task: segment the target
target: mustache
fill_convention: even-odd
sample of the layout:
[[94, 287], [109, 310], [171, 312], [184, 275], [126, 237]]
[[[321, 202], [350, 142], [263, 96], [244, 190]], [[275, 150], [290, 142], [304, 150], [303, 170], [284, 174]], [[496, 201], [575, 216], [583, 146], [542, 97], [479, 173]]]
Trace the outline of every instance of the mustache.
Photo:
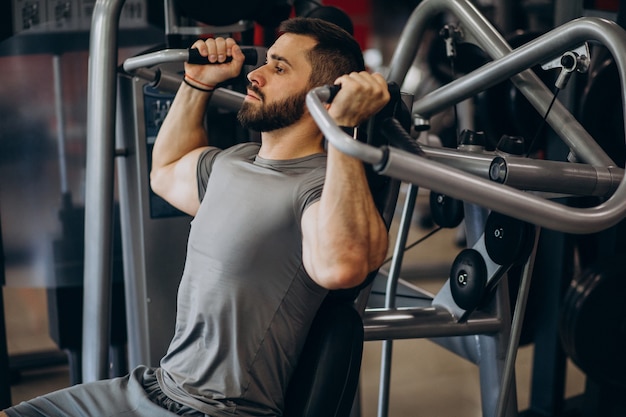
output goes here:
[[264, 94], [260, 91], [259, 87], [253, 84], [249, 84], [247, 87], [247, 89], [253, 92], [263, 101], [265, 100], [265, 98]]

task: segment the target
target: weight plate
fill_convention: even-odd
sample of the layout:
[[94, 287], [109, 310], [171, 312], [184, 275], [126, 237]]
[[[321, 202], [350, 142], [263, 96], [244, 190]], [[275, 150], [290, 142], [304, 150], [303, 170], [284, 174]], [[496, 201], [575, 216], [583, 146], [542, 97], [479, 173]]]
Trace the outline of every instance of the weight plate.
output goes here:
[[490, 258], [496, 263], [500, 265], [510, 265], [524, 260], [530, 252], [528, 249], [532, 249], [532, 226], [525, 222], [496, 212], [491, 212], [488, 217], [485, 228], [485, 247]]
[[450, 285], [452, 296], [457, 305], [467, 311], [471, 311], [477, 308], [481, 303], [485, 295], [485, 291], [487, 278], [487, 268], [484, 260], [482, 256], [477, 250], [467, 248], [460, 252], [455, 259], [451, 268], [450, 277]]
[[440, 193], [431, 191], [430, 196], [430, 205], [432, 220], [438, 225], [444, 228], [455, 228], [460, 224], [464, 217], [464, 210], [462, 201], [453, 198]]
[[574, 363], [593, 380], [599, 383], [617, 384], [626, 387], [626, 319], [626, 279], [618, 262], [588, 269], [579, 279], [572, 283], [566, 295], [561, 322], [560, 334], [563, 347]]

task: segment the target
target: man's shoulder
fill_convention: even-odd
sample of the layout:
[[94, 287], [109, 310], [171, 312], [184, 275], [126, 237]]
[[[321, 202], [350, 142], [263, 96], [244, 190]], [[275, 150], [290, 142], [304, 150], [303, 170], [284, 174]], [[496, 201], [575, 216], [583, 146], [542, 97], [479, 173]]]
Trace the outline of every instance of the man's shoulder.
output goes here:
[[243, 142], [245, 143], [240, 143], [232, 146], [222, 151], [222, 153], [234, 155], [241, 155], [250, 156], [258, 154], [260, 147], [260, 143], [254, 142]]
[[200, 158], [199, 164], [208, 163], [212, 164], [215, 160], [227, 158], [228, 159], [249, 159], [253, 158], [257, 155], [260, 148], [260, 144], [253, 142], [246, 142], [242, 143], [236, 144], [224, 149], [214, 147], [210, 147], [205, 150]]

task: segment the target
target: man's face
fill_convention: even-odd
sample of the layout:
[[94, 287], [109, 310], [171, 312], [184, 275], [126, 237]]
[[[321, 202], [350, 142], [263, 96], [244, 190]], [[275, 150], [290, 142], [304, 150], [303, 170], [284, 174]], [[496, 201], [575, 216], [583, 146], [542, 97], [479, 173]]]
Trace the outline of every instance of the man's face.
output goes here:
[[269, 132], [289, 126], [296, 122], [302, 117], [305, 111], [305, 103], [306, 95], [309, 90], [305, 89], [288, 97], [278, 101], [266, 103], [264, 95], [256, 85], [252, 84], [247, 87], [261, 99], [261, 104], [254, 105], [249, 102], [244, 102], [238, 114], [238, 121], [246, 128], [261, 132]]
[[315, 45], [315, 40], [307, 36], [288, 34], [283, 34], [268, 51], [266, 64], [249, 73], [248, 78], [250, 82], [247, 95], [238, 116], [242, 125], [248, 128], [263, 132], [267, 132], [289, 126], [301, 119], [306, 112], [305, 102], [306, 93], [310, 90], [309, 81], [311, 74], [311, 67], [307, 54], [310, 49]]

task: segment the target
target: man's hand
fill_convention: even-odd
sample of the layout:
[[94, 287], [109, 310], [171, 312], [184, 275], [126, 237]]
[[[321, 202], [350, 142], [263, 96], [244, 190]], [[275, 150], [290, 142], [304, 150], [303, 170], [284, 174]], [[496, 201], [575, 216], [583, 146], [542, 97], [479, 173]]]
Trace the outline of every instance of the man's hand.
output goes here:
[[[197, 82], [203, 84], [197, 86], [214, 86], [224, 81], [238, 76], [244, 63], [245, 57], [240, 48], [232, 38], [224, 38], [220, 37], [196, 41], [191, 47], [197, 49], [201, 56], [206, 57], [209, 62], [220, 65], [201, 65], [185, 63], [185, 73], [191, 83]], [[232, 61], [226, 62], [227, 57], [232, 57]]]
[[361, 72], [355, 72], [339, 77], [335, 82], [336, 85], [341, 85], [341, 89], [333, 100], [329, 109], [329, 113], [338, 125], [343, 126], [357, 126], [378, 112], [387, 104], [390, 99], [387, 82], [382, 75], [377, 73], [371, 74], [365, 71]]

